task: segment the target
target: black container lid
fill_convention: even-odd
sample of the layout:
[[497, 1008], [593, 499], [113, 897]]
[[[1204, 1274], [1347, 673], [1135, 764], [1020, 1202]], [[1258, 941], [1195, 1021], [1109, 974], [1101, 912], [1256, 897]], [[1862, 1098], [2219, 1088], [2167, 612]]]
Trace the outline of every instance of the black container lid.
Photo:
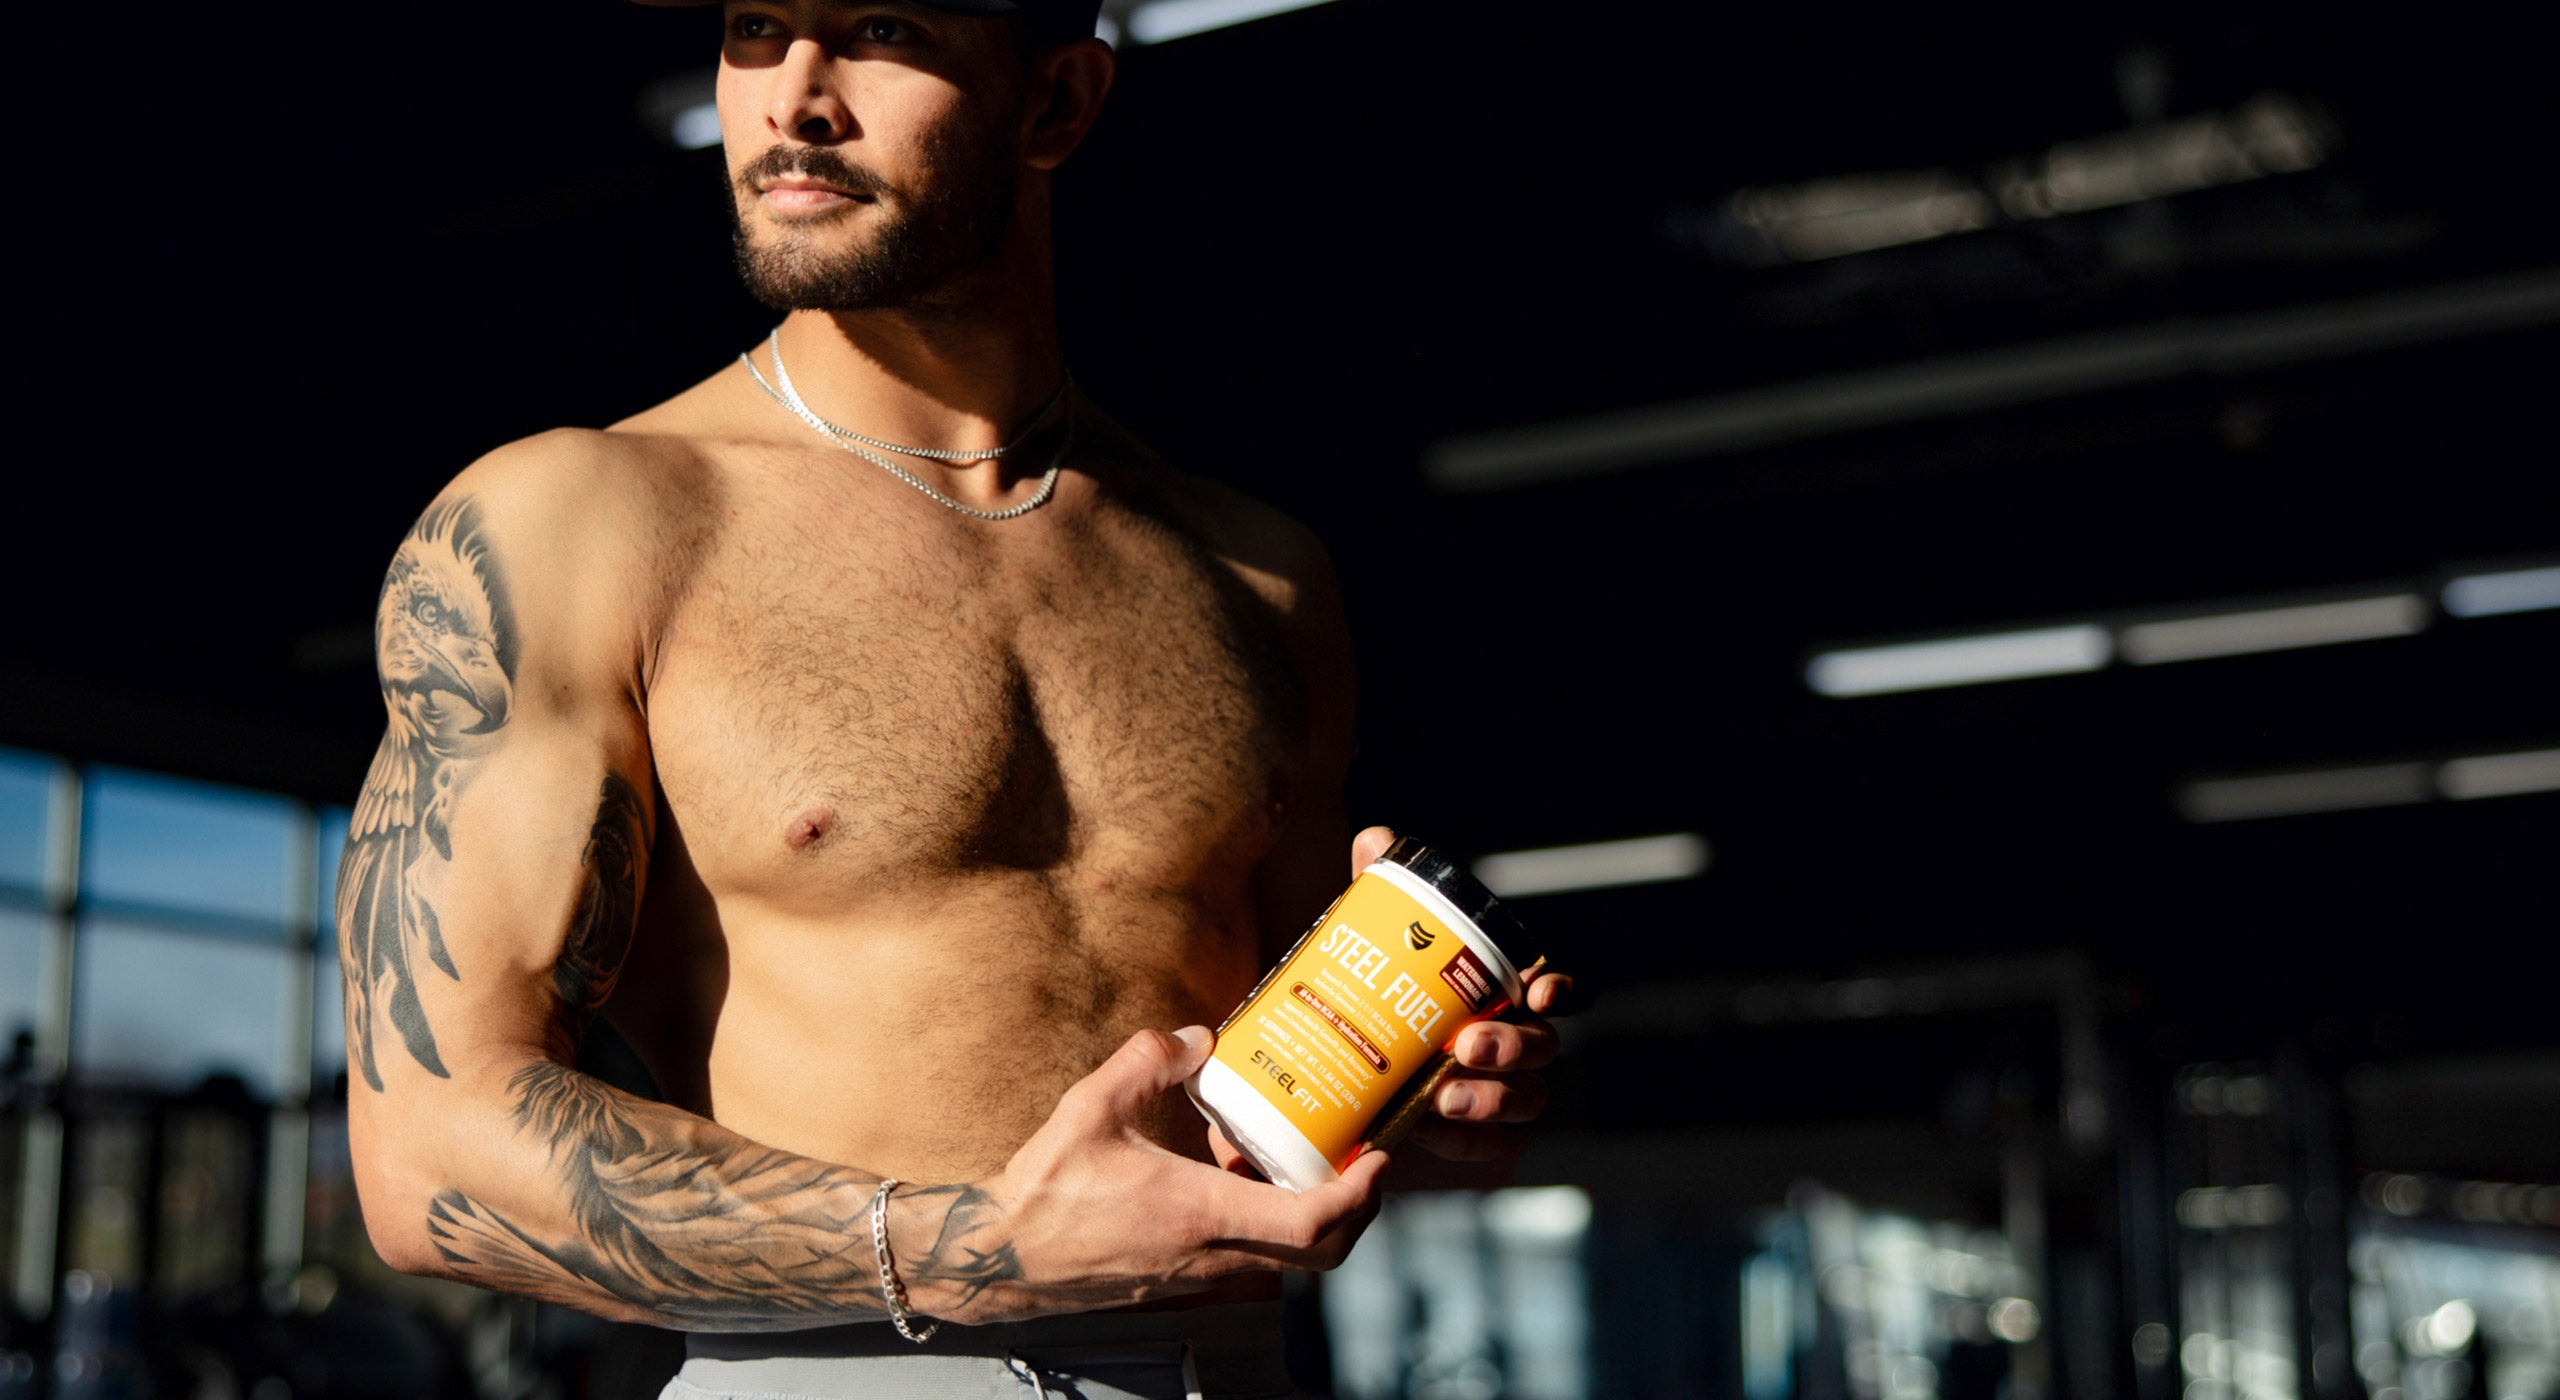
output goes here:
[[1443, 896], [1493, 941], [1516, 971], [1525, 974], [1538, 956], [1529, 932], [1510, 908], [1456, 861], [1418, 840], [1400, 836], [1380, 858], [1402, 866]]

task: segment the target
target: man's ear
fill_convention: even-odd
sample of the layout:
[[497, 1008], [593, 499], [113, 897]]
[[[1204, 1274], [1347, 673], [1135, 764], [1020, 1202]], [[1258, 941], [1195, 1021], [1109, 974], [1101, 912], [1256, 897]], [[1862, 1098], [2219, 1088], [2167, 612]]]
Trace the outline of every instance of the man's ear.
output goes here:
[[1116, 75], [1116, 58], [1111, 48], [1098, 38], [1088, 38], [1040, 53], [1034, 60], [1028, 86], [1031, 101], [1026, 103], [1023, 138], [1024, 160], [1040, 170], [1055, 170], [1083, 141], [1097, 118]]

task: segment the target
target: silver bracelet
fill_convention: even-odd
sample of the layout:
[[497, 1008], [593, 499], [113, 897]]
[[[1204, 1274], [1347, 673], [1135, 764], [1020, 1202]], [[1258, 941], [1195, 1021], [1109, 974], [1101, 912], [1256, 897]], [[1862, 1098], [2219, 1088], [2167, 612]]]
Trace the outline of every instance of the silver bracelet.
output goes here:
[[900, 1183], [894, 1178], [881, 1181], [871, 1203], [870, 1223], [882, 1294], [890, 1319], [901, 1336], [916, 1344], [925, 1344], [939, 1329], [941, 1322], [928, 1323], [920, 1332], [910, 1327], [910, 1313], [904, 1288], [894, 1272], [887, 1234], [885, 1215], [891, 1190]]

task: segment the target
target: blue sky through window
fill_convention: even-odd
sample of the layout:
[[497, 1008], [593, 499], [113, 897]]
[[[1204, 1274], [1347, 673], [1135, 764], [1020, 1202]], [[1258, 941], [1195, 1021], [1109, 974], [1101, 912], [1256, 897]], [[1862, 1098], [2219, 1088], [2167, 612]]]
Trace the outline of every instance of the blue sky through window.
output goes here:
[[19, 1030], [34, 1031], [41, 1010], [47, 929], [45, 917], [29, 911], [0, 907], [0, 1057], [5, 1057], [10, 1042]]
[[29, 894], [40, 893], [44, 872], [47, 816], [51, 779], [59, 764], [49, 757], [0, 748], [0, 884]]
[[73, 1056], [85, 1077], [150, 1081], [175, 1089], [186, 1089], [215, 1071], [237, 1074], [260, 1096], [276, 1094], [289, 968], [287, 947], [170, 931], [116, 920], [90, 919], [81, 927], [81, 964], [76, 982]]
[[112, 768], [95, 770], [88, 785], [83, 865], [84, 892], [90, 900], [282, 923], [287, 914], [288, 843], [298, 836], [297, 808], [290, 800], [272, 795]]

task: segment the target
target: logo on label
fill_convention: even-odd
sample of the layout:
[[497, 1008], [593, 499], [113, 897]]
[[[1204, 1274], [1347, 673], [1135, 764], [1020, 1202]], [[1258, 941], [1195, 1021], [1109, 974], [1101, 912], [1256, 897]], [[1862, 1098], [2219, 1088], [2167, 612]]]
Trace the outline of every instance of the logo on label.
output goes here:
[[1428, 949], [1435, 940], [1435, 933], [1427, 929], [1417, 920], [1409, 924], [1406, 940], [1410, 948], [1417, 952]]

